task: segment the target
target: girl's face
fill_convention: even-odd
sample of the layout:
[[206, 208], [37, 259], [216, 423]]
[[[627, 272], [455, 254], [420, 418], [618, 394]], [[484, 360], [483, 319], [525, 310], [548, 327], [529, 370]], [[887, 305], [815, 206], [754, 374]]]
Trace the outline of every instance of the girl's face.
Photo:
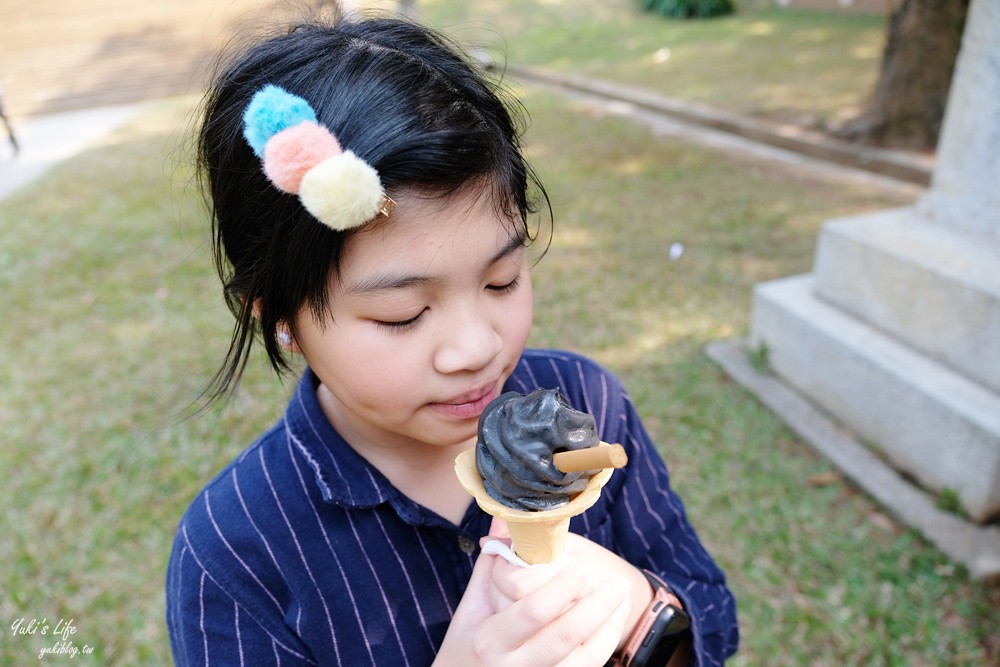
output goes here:
[[532, 321], [532, 292], [525, 240], [512, 232], [512, 224], [498, 217], [489, 199], [470, 193], [442, 203], [403, 195], [390, 219], [363, 229], [346, 240], [339, 275], [332, 282], [329, 317], [316, 321], [307, 305], [295, 319], [295, 342], [321, 381], [320, 400], [334, 426], [355, 448], [429, 445], [434, 447], [460, 445], [475, 436], [479, 414], [500, 391], [523, 351]]

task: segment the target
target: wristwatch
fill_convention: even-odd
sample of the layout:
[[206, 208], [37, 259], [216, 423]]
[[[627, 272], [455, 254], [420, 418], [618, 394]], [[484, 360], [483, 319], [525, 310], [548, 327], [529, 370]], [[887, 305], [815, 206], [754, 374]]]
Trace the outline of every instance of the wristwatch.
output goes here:
[[679, 600], [666, 583], [655, 574], [643, 569], [643, 573], [654, 589], [654, 597], [636, 626], [620, 653], [616, 655], [610, 664], [616, 667], [665, 667], [683, 640], [690, 638], [690, 617], [683, 609]]

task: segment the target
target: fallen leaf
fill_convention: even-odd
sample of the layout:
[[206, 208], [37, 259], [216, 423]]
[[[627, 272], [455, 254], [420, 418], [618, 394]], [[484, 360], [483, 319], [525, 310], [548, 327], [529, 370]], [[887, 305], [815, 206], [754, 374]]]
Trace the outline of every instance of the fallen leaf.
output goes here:
[[838, 471], [833, 470], [816, 474], [809, 476], [806, 480], [810, 486], [827, 486], [838, 483], [842, 480], [842, 477]]
[[876, 527], [892, 535], [898, 535], [900, 530], [896, 523], [890, 518], [884, 514], [876, 511], [870, 512], [868, 517], [870, 522]]

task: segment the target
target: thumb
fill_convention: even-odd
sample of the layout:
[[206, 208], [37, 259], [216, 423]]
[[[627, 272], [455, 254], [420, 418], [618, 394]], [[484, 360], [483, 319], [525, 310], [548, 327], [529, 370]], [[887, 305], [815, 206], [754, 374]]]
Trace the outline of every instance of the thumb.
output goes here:
[[509, 538], [510, 536], [506, 522], [504, 520], [497, 517], [493, 517], [488, 534], [488, 537], [497, 538]]
[[500, 540], [510, 545], [511, 541], [508, 528], [506, 522], [502, 519], [493, 516], [488, 533], [486, 536], [480, 538], [480, 547], [482, 547], [488, 542], [496, 540]]
[[[474, 564], [469, 581], [453, 617], [444, 643], [449, 644], [449, 638], [455, 636], [459, 638], [473, 633], [483, 621], [493, 615], [494, 611], [490, 601], [491, 580], [496, 558], [480, 554]], [[447, 664], [457, 664], [452, 661]]]
[[[481, 603], [486, 601], [495, 563], [498, 559], [488, 554], [480, 553], [476, 559], [468, 586], [462, 600], [468, 598], [473, 601], [477, 600]], [[480, 547], [490, 540], [501, 539], [510, 542], [506, 525], [503, 520], [493, 518], [488, 535], [480, 538]], [[488, 613], [493, 612], [492, 607]], [[469, 606], [475, 606], [473, 602]]]

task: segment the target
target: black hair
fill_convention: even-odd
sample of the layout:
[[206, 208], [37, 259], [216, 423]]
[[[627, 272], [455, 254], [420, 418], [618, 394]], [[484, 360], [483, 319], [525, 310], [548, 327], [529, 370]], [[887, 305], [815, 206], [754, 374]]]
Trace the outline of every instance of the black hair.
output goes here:
[[501, 86], [487, 81], [482, 70], [471, 64], [447, 38], [423, 26], [396, 18], [369, 18], [298, 24], [283, 34], [264, 39], [247, 48], [221, 70], [208, 93], [198, 141], [198, 164], [212, 215], [215, 262], [229, 306], [236, 319], [226, 359], [205, 393], [210, 402], [227, 394], [240, 380], [257, 330], [273, 368], [279, 373], [289, 370], [289, 362], [276, 339], [276, 328], [282, 321], [290, 325], [305, 303], [318, 318], [328, 311], [329, 281], [338, 271], [345, 233], [333, 231], [310, 216], [296, 196], [281, 192], [266, 179], [260, 161], [242, 135], [242, 115], [254, 94], [269, 83], [305, 98], [342, 145], [375, 168], [388, 195], [403, 192], [448, 199], [471, 188], [488, 188], [498, 212], [518, 228], [516, 234], [532, 240], [527, 217], [537, 209], [529, 197], [529, 185], [547, 205], [545, 190], [522, 156], [520, 140], [524, 127], [517, 103], [503, 103]]

